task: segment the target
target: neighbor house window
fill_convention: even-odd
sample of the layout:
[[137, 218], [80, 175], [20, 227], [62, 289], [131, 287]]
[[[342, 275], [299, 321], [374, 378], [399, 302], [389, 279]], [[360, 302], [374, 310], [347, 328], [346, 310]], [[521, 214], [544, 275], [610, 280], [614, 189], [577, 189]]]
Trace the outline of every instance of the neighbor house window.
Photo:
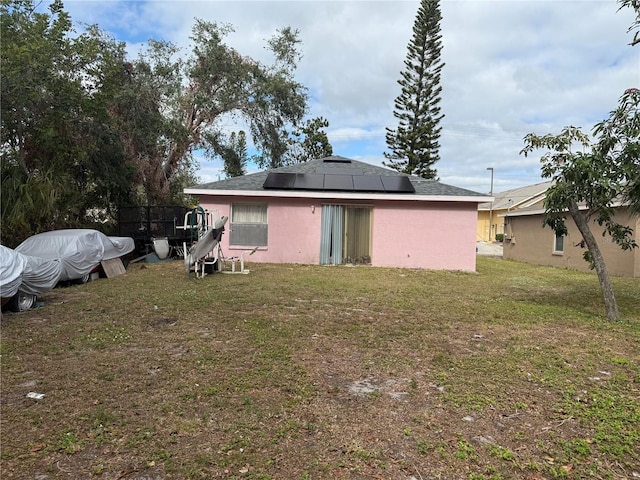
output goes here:
[[559, 255], [563, 254], [564, 250], [564, 236], [556, 233], [555, 236], [554, 243], [554, 247], [553, 254]]
[[254, 247], [267, 246], [268, 231], [267, 216], [267, 204], [245, 203], [233, 203], [231, 211], [230, 236], [230, 246], [249, 246]]

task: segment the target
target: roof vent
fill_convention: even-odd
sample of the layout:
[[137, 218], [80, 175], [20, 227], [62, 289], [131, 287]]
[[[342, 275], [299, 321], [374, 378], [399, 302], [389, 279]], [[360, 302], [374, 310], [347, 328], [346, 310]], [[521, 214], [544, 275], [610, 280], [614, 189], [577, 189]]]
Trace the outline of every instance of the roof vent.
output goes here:
[[335, 163], [350, 164], [352, 163], [350, 159], [341, 158], [337, 157], [330, 157], [323, 159], [324, 164], [325, 163]]

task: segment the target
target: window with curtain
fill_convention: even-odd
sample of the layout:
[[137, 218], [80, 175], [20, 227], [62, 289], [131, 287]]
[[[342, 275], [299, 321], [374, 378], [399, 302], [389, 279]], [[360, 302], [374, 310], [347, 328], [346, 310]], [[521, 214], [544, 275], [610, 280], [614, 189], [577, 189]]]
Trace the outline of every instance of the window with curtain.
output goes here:
[[231, 210], [231, 215], [229, 241], [231, 246], [245, 246], [249, 247], [262, 246], [267, 246], [268, 233], [267, 212], [267, 205], [254, 203], [233, 203]]

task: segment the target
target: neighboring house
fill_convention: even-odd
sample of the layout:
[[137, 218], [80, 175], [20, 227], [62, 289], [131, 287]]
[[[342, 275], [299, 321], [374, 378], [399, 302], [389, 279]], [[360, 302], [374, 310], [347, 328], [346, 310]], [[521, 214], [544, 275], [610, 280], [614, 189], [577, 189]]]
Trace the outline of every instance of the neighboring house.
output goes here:
[[[581, 235], [568, 212], [565, 221], [568, 231], [567, 236], [558, 236], [550, 227], [543, 227], [544, 207], [540, 204], [535, 207], [517, 210], [504, 214], [506, 230], [503, 251], [503, 258], [530, 263], [573, 269], [589, 272], [589, 264], [582, 258], [585, 250]], [[609, 274], [617, 276], [640, 277], [640, 248], [624, 251], [607, 236], [602, 235], [604, 228], [592, 219], [591, 227], [604, 257]], [[629, 213], [627, 206], [617, 206], [614, 221], [629, 226], [634, 230], [633, 238], [640, 245], [640, 218]]]
[[496, 235], [504, 233], [504, 215], [511, 211], [530, 207], [537, 204], [542, 205], [546, 191], [550, 186], [552, 182], [544, 182], [494, 194], [494, 202], [484, 203], [480, 204], [478, 208], [477, 231], [477, 241], [492, 242], [496, 240]]
[[250, 261], [271, 263], [326, 264], [363, 264], [376, 266], [476, 271], [475, 233], [478, 204], [492, 199], [482, 194], [342, 157], [333, 156], [307, 162], [186, 188], [185, 193], [199, 197], [201, 207], [230, 218], [220, 245], [226, 258], [257, 248]]

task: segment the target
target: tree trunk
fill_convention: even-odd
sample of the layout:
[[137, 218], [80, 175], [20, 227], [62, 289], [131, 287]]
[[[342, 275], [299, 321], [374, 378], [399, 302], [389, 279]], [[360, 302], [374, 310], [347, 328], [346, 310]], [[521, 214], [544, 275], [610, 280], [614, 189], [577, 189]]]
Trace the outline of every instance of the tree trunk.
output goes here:
[[602, 253], [585, 217], [579, 208], [576, 202], [572, 201], [569, 206], [569, 211], [577, 227], [580, 232], [591, 255], [593, 260], [593, 264], [597, 274], [602, 292], [605, 306], [606, 318], [613, 321], [619, 319], [619, 312], [613, 289]]

